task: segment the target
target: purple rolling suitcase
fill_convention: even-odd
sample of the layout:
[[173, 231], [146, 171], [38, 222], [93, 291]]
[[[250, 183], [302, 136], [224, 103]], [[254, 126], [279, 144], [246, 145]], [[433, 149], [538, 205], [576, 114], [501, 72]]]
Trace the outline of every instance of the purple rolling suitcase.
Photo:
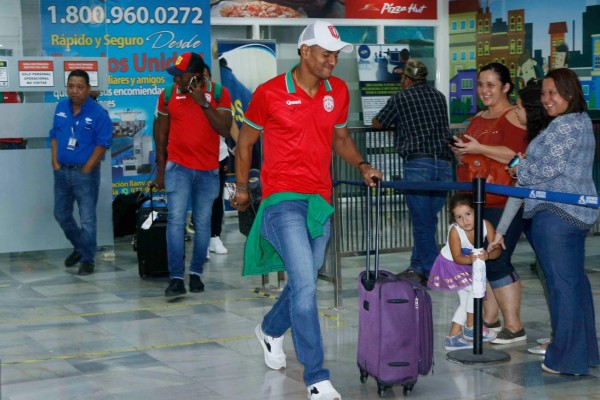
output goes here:
[[376, 197], [375, 246], [374, 272], [370, 270], [370, 248], [372, 201], [370, 187], [367, 196], [367, 255], [366, 270], [360, 274], [358, 287], [359, 297], [359, 322], [357, 363], [360, 370], [360, 381], [365, 383], [369, 375], [377, 381], [379, 397], [383, 396], [387, 389], [395, 385], [403, 385], [403, 392], [405, 396], [409, 394], [418, 380], [418, 375], [428, 375], [433, 363], [433, 331], [431, 298], [424, 287], [417, 283], [401, 278], [390, 272], [379, 269], [379, 228], [381, 192], [379, 184]]

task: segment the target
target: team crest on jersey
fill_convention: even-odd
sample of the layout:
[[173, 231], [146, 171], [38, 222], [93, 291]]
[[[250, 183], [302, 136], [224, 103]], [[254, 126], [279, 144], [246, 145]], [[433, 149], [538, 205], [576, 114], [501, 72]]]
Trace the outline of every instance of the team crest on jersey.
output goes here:
[[333, 111], [334, 107], [334, 101], [332, 96], [331, 96], [328, 95], [323, 98], [323, 103], [324, 109], [328, 112], [329, 112]]

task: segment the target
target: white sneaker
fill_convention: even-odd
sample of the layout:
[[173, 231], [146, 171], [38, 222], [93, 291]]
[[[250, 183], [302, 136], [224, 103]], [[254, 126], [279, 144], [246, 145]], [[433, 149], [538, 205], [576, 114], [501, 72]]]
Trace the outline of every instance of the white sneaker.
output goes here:
[[335, 390], [329, 380], [325, 380], [316, 383], [307, 387], [308, 394], [307, 397], [310, 400], [341, 400], [342, 398], [340, 394]]
[[545, 355], [546, 351], [546, 348], [541, 345], [540, 346], [536, 346], [531, 348], [528, 348], [528, 352], [534, 354], [541, 355]]
[[255, 333], [264, 350], [264, 357], [266, 365], [271, 369], [278, 370], [286, 367], [286, 357], [282, 348], [283, 336], [276, 338], [263, 334], [260, 322], [255, 329]]
[[193, 223], [190, 221], [186, 223], [186, 232], [189, 234], [195, 234], [195, 231]]
[[228, 251], [224, 246], [219, 236], [215, 236], [217, 237], [211, 237], [208, 248], [210, 252], [213, 252], [217, 254], [226, 254], [229, 252]]

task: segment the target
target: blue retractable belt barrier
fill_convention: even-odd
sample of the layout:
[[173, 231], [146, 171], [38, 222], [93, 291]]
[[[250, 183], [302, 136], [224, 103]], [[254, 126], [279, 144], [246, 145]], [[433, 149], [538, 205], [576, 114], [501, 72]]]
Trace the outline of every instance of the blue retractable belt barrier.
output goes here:
[[[489, 193], [521, 198], [525, 198], [585, 206], [593, 208], [598, 208], [598, 195], [588, 195], [547, 191], [518, 187], [493, 184], [485, 184], [485, 191]], [[429, 181], [421, 182], [399, 181], [382, 181], [380, 185], [384, 188], [392, 188], [398, 190], [436, 190], [440, 191], [453, 190], [458, 190], [471, 191], [473, 186], [471, 182], [433, 182]], [[333, 185], [346, 184], [356, 186], [364, 186], [364, 181], [336, 180]]]

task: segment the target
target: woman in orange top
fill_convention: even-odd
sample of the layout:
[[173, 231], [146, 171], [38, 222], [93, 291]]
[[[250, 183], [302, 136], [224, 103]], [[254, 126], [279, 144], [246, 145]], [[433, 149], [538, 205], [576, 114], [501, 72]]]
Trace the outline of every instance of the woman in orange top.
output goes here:
[[[477, 95], [486, 108], [475, 116], [470, 123], [462, 140], [458, 139], [452, 149], [459, 164], [466, 154], [479, 154], [505, 165], [519, 152], [525, 152], [527, 145], [527, 134], [526, 127], [520, 124], [517, 118], [514, 107], [509, 101], [509, 96], [514, 88], [508, 68], [500, 63], [490, 63], [481, 68], [477, 82]], [[487, 295], [484, 304], [484, 325], [499, 332], [497, 338], [492, 343], [503, 344], [521, 341], [527, 338], [520, 319], [521, 287], [520, 279], [511, 262], [511, 256], [523, 230], [522, 209], [507, 230], [505, 240], [506, 249], [499, 258], [487, 263]], [[487, 194], [483, 217], [496, 226], [501, 216], [507, 197]], [[502, 312], [504, 324], [502, 330], [498, 316], [498, 311]]]

